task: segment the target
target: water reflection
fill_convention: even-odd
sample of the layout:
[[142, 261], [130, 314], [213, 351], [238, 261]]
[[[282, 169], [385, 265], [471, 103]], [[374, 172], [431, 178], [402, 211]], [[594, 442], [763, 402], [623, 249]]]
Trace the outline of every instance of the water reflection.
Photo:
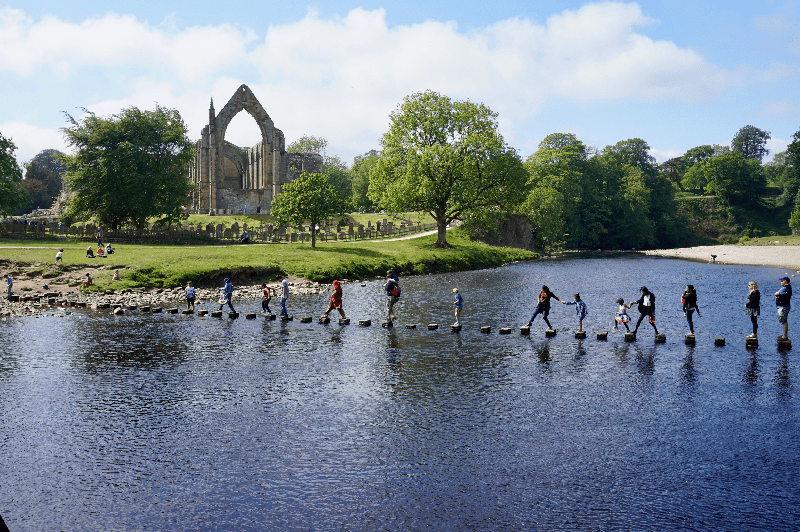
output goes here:
[[[398, 323], [416, 323], [418, 329], [382, 328], [383, 298], [380, 280], [344, 286], [346, 303], [354, 325], [346, 326], [137, 314], [116, 318], [90, 314], [0, 322], [0, 461], [3, 516], [11, 530], [195, 529], [266, 530], [388, 530], [725, 529], [794, 529], [800, 526], [800, 495], [786, 479], [798, 474], [794, 456], [800, 445], [800, 404], [791, 392], [795, 358], [764, 341], [756, 352], [743, 347], [750, 321], [742, 314], [740, 287], [753, 278], [765, 286], [780, 276], [772, 269], [711, 265], [647, 258], [529, 263], [495, 270], [405, 278]], [[629, 300], [643, 283], [659, 296], [659, 330], [668, 334], [664, 345], [642, 335], [636, 343], [624, 343], [621, 331], [611, 332], [608, 342], [596, 341], [594, 332], [608, 329], [617, 296]], [[557, 305], [550, 316], [558, 336], [545, 339], [543, 328], [521, 337], [516, 328], [531, 316], [530, 300], [543, 283], [562, 296], [579, 291], [589, 307], [586, 340], [574, 340], [574, 312]], [[685, 322], [677, 299], [685, 283], [697, 286], [703, 317], [697, 320], [697, 345], [684, 346]], [[456, 285], [465, 298], [462, 332], [428, 331], [424, 324], [451, 319], [451, 289]], [[316, 316], [325, 308], [327, 296], [293, 298], [293, 314]], [[259, 311], [259, 301], [237, 303], [240, 312]], [[778, 333], [777, 324], [764, 320], [764, 337]], [[715, 335], [729, 338], [726, 347], [713, 347]], [[355, 326], [360, 317], [373, 319], [372, 327]], [[501, 326], [512, 326], [514, 335], [498, 335]], [[480, 325], [492, 326], [492, 335], [480, 334]], [[765, 380], [773, 393], [759, 393]]]

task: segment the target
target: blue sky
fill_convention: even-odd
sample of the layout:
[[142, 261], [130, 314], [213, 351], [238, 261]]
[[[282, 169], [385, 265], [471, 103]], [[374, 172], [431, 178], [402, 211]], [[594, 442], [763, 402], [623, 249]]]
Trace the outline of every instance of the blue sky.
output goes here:
[[[155, 103], [179, 109], [193, 138], [198, 138], [212, 97], [218, 112], [241, 83], [249, 85], [289, 142], [304, 134], [326, 137], [330, 152], [346, 160], [379, 146], [380, 135], [388, 129], [388, 116], [407, 94], [432, 88], [455, 99], [483, 102], [499, 113], [500, 132], [526, 158], [548, 133], [571, 132], [588, 145], [600, 148], [634, 136], [646, 139], [659, 162], [702, 144], [728, 144], [740, 126], [751, 124], [771, 132], [773, 153], [783, 150], [800, 125], [800, 1], [753, 1], [532, 2], [516, 1], [449, 2], [395, 1], [280, 3], [276, 2], [124, 1], [0, 2], [0, 133], [15, 140], [20, 163], [46, 148], [66, 149], [59, 128], [66, 125], [63, 110], [79, 117], [83, 107], [105, 116], [131, 105], [151, 109]], [[226, 139], [243, 147], [260, 141], [256, 124], [245, 112], [232, 121]]]

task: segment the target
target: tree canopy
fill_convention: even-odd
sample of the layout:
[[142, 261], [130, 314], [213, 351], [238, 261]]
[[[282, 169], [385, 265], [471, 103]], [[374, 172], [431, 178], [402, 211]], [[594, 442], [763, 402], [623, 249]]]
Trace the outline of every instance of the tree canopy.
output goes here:
[[733, 138], [731, 144], [731, 150], [742, 155], [746, 159], [754, 159], [761, 162], [765, 156], [769, 154], [769, 150], [766, 147], [766, 142], [771, 138], [770, 132], [762, 130], [752, 125], [748, 125], [741, 128]]
[[128, 221], [141, 233], [149, 218], [158, 218], [157, 224], [173, 223], [185, 217], [182, 210], [192, 186], [191, 182], [185, 177], [188, 165], [193, 155], [192, 144], [187, 135], [186, 127], [178, 111], [158, 106], [152, 112], [131, 107], [105, 119], [89, 112], [79, 121], [67, 115], [71, 125], [62, 129], [69, 144], [76, 149], [76, 154], [62, 157], [67, 169], [65, 176], [66, 184], [73, 194], [67, 214], [79, 218], [95, 215], [100, 222], [116, 229]]
[[374, 207], [368, 196], [369, 182], [369, 171], [376, 165], [379, 158], [379, 154], [377, 150], [371, 150], [363, 155], [355, 157], [350, 171], [351, 179], [352, 201], [353, 208], [357, 210], [363, 209], [370, 210]]
[[[300, 177], [282, 186], [282, 191], [272, 200], [271, 213], [275, 218], [278, 225], [290, 224], [301, 225], [308, 221], [314, 226], [333, 216], [343, 216], [348, 205], [340, 198], [338, 193], [330, 183], [326, 175], [321, 173], [303, 173]], [[311, 230], [312, 248], [315, 247], [316, 237], [316, 232]]]
[[0, 133], [0, 215], [9, 215], [26, 205], [28, 201], [28, 197], [26, 192], [21, 185], [22, 177], [22, 172], [15, 158], [14, 153], [16, 146], [11, 140], [4, 137]]
[[378, 206], [393, 212], [426, 211], [436, 220], [438, 231], [436, 246], [447, 247], [446, 230], [448, 224], [491, 209], [505, 208], [522, 200], [526, 177], [521, 161], [515, 150], [507, 145], [497, 129], [496, 113], [486, 106], [466, 101], [453, 101], [448, 97], [429, 90], [407, 96], [390, 116], [391, 126], [381, 139], [382, 153], [374, 168], [370, 170], [369, 198]]
[[705, 187], [707, 191], [730, 203], [739, 205], [755, 203], [766, 185], [763, 169], [757, 159], [746, 159], [741, 153], [732, 151], [709, 159], [692, 167], [686, 174], [683, 183], [685, 187], [694, 188]]
[[287, 147], [287, 151], [294, 152], [316, 153], [322, 155], [323, 159], [323, 171], [326, 175], [329, 182], [334, 188], [342, 201], [350, 208], [352, 192], [352, 178], [346, 163], [337, 155], [327, 155], [328, 141], [321, 137], [317, 137], [304, 135], [294, 141]]
[[46, 149], [37, 154], [32, 160], [25, 164], [25, 177], [22, 184], [29, 194], [31, 206], [38, 208], [49, 208], [62, 190], [62, 181], [66, 168], [62, 159], [64, 154], [54, 149]]

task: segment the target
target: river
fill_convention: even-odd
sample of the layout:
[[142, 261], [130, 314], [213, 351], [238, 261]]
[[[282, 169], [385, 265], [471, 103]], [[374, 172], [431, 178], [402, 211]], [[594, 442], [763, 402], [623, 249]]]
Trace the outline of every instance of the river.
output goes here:
[[[800, 526], [800, 446], [797, 351], [777, 350], [774, 339], [780, 332], [771, 295], [784, 272], [773, 268], [705, 264], [649, 257], [626, 257], [520, 263], [497, 269], [404, 278], [395, 329], [380, 328], [383, 300], [380, 280], [344, 285], [344, 306], [353, 325], [231, 319], [133, 312], [121, 317], [89, 311], [0, 322], [0, 512], [10, 531], [77, 530], [795, 530]], [[655, 345], [651, 328], [644, 324], [636, 343], [624, 343], [621, 332], [610, 329], [617, 299], [636, 300], [642, 284], [657, 295], [657, 323], [668, 342]], [[566, 301], [579, 291], [589, 307], [587, 340], [574, 339], [575, 309], [554, 302], [550, 318], [559, 335], [548, 339], [538, 318], [529, 337], [519, 335], [519, 326], [527, 322], [542, 283]], [[751, 278], [758, 282], [762, 291], [761, 347], [746, 350], [743, 337], [751, 331], [742, 306]], [[687, 283], [696, 285], [702, 317], [696, 317], [697, 345], [685, 346], [680, 294]], [[306, 295], [288, 300], [294, 317], [321, 314], [327, 298]], [[458, 287], [465, 300], [461, 333], [452, 333], [452, 287]], [[259, 301], [234, 301], [240, 313], [260, 311]], [[596, 330], [610, 330], [609, 341], [597, 341]], [[372, 318], [372, 327], [359, 327], [357, 319]], [[796, 314], [790, 316], [790, 338], [798, 323]], [[716, 336], [725, 336], [727, 346], [714, 347]], [[512, 335], [498, 335], [500, 326], [512, 327]], [[434, 332], [423, 326], [432, 321], [442, 325]], [[481, 334], [480, 325], [491, 325], [492, 334]]]

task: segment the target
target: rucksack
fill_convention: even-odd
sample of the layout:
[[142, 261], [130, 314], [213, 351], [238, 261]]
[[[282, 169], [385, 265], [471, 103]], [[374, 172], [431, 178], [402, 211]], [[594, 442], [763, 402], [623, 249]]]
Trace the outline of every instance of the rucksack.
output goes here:
[[397, 297], [399, 298], [401, 293], [401, 289], [397, 283], [395, 283], [392, 288], [391, 290], [391, 294], [393, 297]]

